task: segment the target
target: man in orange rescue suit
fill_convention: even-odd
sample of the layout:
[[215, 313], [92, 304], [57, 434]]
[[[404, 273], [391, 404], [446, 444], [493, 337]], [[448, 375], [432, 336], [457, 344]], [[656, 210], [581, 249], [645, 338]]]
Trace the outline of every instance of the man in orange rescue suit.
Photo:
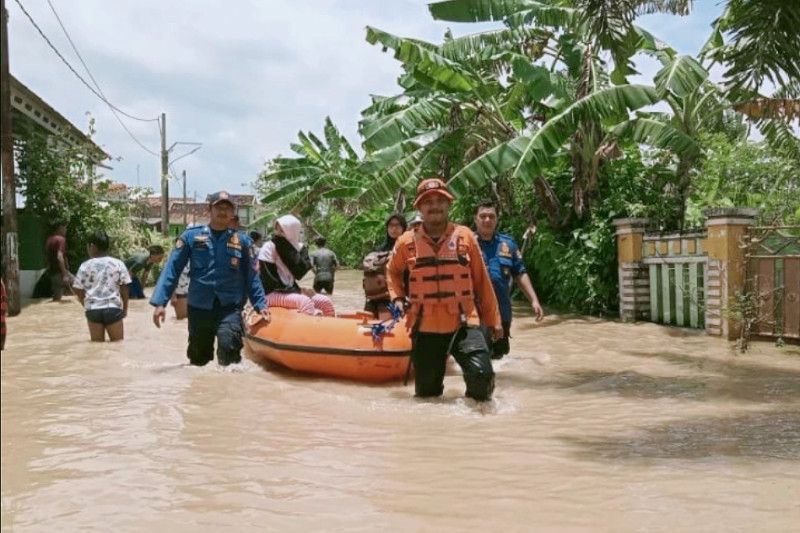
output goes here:
[[[490, 400], [494, 387], [494, 374], [491, 363], [491, 352], [480, 328], [481, 324], [491, 330], [493, 338], [499, 338], [503, 333], [496, 297], [475, 236], [468, 227], [449, 223], [449, 210], [453, 197], [441, 179], [433, 178], [422, 181], [418, 186], [414, 207], [422, 212], [423, 224], [415, 230], [407, 231], [397, 239], [387, 267], [387, 284], [393, 303], [407, 305], [406, 326], [411, 330], [413, 342], [412, 358], [415, 368], [415, 392], [418, 397], [433, 397], [442, 395], [447, 356], [452, 354], [462, 369], [466, 387], [466, 396], [479, 401]], [[404, 287], [404, 273], [409, 270], [408, 293]]]

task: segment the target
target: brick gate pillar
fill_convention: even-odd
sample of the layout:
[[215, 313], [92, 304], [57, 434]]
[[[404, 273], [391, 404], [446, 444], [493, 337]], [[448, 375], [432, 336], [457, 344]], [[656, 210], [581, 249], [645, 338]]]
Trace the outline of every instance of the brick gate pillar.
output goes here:
[[645, 227], [648, 221], [643, 218], [623, 218], [614, 220], [618, 257], [619, 296], [620, 316], [623, 321], [650, 320], [650, 311], [649, 271], [642, 261], [643, 255], [643, 239]]
[[708, 263], [706, 287], [706, 329], [709, 334], [720, 335], [732, 340], [738, 336], [739, 325], [728, 310], [735, 299], [737, 292], [744, 290], [745, 278], [745, 235], [748, 228], [754, 224], [759, 210], [751, 208], [716, 208], [705, 210], [707, 234], [705, 246], [709, 259]]

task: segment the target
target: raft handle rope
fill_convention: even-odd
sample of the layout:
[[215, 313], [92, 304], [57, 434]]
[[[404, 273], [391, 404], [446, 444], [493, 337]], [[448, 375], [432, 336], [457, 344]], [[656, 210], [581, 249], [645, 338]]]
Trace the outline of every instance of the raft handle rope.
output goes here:
[[383, 336], [391, 331], [399, 321], [402, 315], [400, 307], [391, 302], [386, 304], [388, 309], [391, 314], [391, 318], [372, 325], [371, 328], [372, 336], [375, 343], [379, 342]]

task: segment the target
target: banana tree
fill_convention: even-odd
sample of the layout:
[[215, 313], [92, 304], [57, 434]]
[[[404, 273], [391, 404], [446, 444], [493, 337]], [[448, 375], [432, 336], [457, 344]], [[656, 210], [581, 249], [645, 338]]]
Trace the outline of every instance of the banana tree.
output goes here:
[[[600, 120], [620, 121], [626, 118], [629, 110], [654, 103], [653, 93], [622, 83], [618, 88], [587, 101], [592, 94], [610, 86], [611, 78], [623, 82], [626, 75], [632, 73], [628, 59], [646, 34], [633, 26], [627, 27], [617, 3], [607, 6], [605, 27], [615, 29], [612, 36], [603, 34], [587, 39], [577, 37], [597, 33], [596, 17], [587, 15], [586, 7], [580, 3], [502, 2], [457, 0], [431, 4], [430, 9], [435, 18], [464, 22], [471, 21], [501, 20], [507, 25], [503, 29], [460, 39], [459, 47], [447, 42], [438, 49], [445, 61], [435, 62], [437, 66], [447, 69], [475, 72], [476, 61], [481, 66], [487, 57], [498, 65], [489, 71], [511, 74], [498, 82], [509, 84], [495, 100], [519, 101], [513, 118], [497, 114], [514, 130], [500, 128], [501, 135], [475, 135], [476, 144], [466, 145], [464, 163], [477, 162], [454, 173], [451, 182], [455, 188], [518, 178], [533, 182], [546, 211], [563, 221], [564, 217], [541, 173], [558, 158], [569, 157], [573, 167], [573, 210], [579, 217], [585, 213], [589, 198], [597, 189], [598, 170], [604, 160], [614, 155], [616, 150]], [[530, 166], [529, 154], [537, 152], [535, 146], [515, 150], [527, 141], [536, 143], [564, 125], [576, 109], [598, 111], [580, 114], [580, 122], [571, 124], [572, 134], [565, 151], [560, 145], [549, 146], [547, 165], [539, 158], [537, 165]], [[512, 40], [524, 31], [536, 36], [536, 56], [528, 57], [513, 50], [520, 44]], [[405, 43], [399, 38], [381, 41], [385, 47], [397, 48], [396, 57], [402, 61], [411, 57], [403, 48], [418, 46], [418, 42]], [[614, 72], [607, 75], [606, 64], [598, 58], [599, 52], [617, 42], [613, 52], [617, 55]], [[559, 119], [539, 135], [533, 135], [551, 119]], [[404, 67], [413, 74], [417, 67], [406, 60]], [[445, 56], [445, 51], [459, 50], [468, 54]], [[470, 101], [481, 101], [482, 93], [469, 95]], [[425, 50], [429, 54], [438, 50], [429, 43]], [[439, 75], [438, 79], [457, 79], [451, 75]], [[604, 103], [612, 106], [604, 111], [598, 110]], [[414, 155], [424, 152], [415, 145]], [[579, 102], [585, 104], [573, 109], [569, 107]], [[503, 164], [506, 160], [514, 160], [512, 165]], [[491, 107], [474, 105], [480, 109]], [[531, 29], [528, 24], [539, 25]]]
[[663, 67], [655, 76], [655, 85], [660, 98], [669, 105], [672, 113], [650, 112], [638, 112], [635, 117], [616, 126], [611, 132], [614, 136], [665, 150], [675, 158], [674, 194], [677, 198], [677, 212], [669, 224], [683, 228], [685, 209], [693, 174], [703, 158], [703, 148], [697, 139], [699, 133], [724, 130], [726, 121], [731, 119], [726, 112], [728, 105], [718, 87], [708, 81], [708, 72], [692, 57], [679, 55], [669, 48], [663, 46], [656, 55], [662, 61]]
[[468, 160], [476, 157], [495, 144], [513, 138], [529, 118], [523, 112], [530, 99], [526, 85], [508, 78], [515, 60], [530, 61], [545, 54], [544, 43], [551, 34], [535, 29], [503, 30], [455, 39], [447, 35], [442, 45], [399, 37], [374, 28], [367, 28], [367, 40], [393, 50], [396, 58], [402, 62], [405, 72], [399, 81], [404, 93], [390, 97], [374, 97], [372, 105], [363, 111], [360, 132], [364, 139], [363, 146], [368, 155], [365, 168], [379, 177], [363, 196], [367, 201], [383, 197], [397, 189], [410, 188], [425, 174], [436, 173], [448, 178]]
[[267, 162], [266, 168], [258, 177], [257, 184], [262, 196], [262, 203], [268, 207], [264, 217], [272, 217], [278, 214], [289, 212], [305, 217], [307, 225], [312, 226], [332, 208], [349, 215], [355, 214], [355, 210], [349, 199], [357, 196], [363, 192], [364, 184], [370, 180], [361, 172], [361, 160], [350, 144], [329, 119], [325, 118], [324, 141], [312, 133], [298, 132], [298, 143], [291, 144], [291, 149], [298, 157], [277, 157]]

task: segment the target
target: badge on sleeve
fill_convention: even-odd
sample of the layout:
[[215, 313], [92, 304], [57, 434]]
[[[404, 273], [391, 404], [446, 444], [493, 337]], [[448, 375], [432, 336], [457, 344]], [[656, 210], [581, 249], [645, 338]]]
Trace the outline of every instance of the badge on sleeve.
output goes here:
[[183, 240], [179, 238], [177, 238], [175, 244], [175, 249], [181, 249], [184, 244]]
[[501, 242], [499, 251], [499, 255], [503, 257], [508, 257], [510, 258], [512, 254], [511, 253], [509, 245], [505, 242]]
[[234, 232], [229, 238], [227, 245], [228, 247], [237, 249], [241, 249], [241, 246], [238, 232]]

